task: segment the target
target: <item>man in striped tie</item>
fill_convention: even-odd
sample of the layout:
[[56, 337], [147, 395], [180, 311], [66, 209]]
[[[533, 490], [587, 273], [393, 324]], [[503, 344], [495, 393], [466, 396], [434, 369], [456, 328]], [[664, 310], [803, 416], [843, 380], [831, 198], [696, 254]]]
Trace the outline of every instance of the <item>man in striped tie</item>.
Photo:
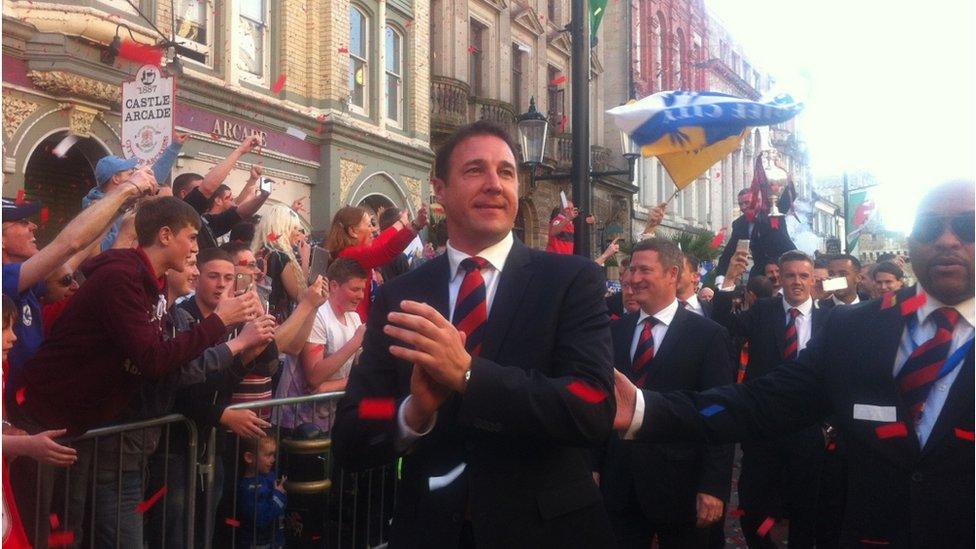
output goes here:
[[974, 279], [974, 210], [976, 187], [972, 181], [956, 181], [935, 186], [920, 202], [909, 244], [911, 262], [919, 284], [859, 305], [833, 308], [822, 331], [794, 358], [756, 380], [699, 393], [658, 393], [637, 390], [622, 374], [616, 374], [618, 406], [615, 427], [621, 431], [630, 427], [639, 399], [643, 407], [643, 422], [636, 439], [654, 441], [701, 440], [712, 442], [771, 439], [832, 416], [848, 445], [846, 498], [840, 546], [865, 546], [967, 548], [974, 546], [974, 457]]
[[446, 215], [449, 237], [446, 253], [381, 287], [373, 304], [360, 363], [351, 373], [333, 432], [335, 455], [345, 469], [357, 469], [391, 462], [397, 454], [403, 458], [390, 542], [395, 547], [605, 547], [612, 543], [611, 526], [590, 473], [586, 448], [601, 445], [610, 434], [613, 410], [609, 317], [603, 297], [606, 282], [596, 263], [586, 258], [530, 250], [512, 236], [519, 199], [515, 147], [504, 129], [484, 121], [459, 129], [438, 151], [432, 182]]

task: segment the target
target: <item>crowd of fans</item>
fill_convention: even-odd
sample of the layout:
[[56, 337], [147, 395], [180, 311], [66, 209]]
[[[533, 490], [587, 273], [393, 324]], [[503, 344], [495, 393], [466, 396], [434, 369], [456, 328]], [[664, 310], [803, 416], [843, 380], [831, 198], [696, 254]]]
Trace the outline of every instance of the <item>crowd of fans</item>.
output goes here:
[[[224, 527], [216, 517], [240, 516], [240, 546], [281, 546], [281, 524], [288, 496], [275, 467], [276, 440], [268, 435], [273, 425], [287, 432], [309, 424], [328, 434], [337, 414], [334, 401], [280, 411], [229, 408], [234, 404], [344, 390], [363, 343], [365, 325], [376, 286], [396, 278], [442, 250], [419, 241], [424, 254], [404, 254], [428, 225], [428, 211], [422, 207], [414, 217], [396, 207], [377, 212], [351, 205], [338, 210], [322, 243], [312, 242], [296, 210], [280, 204], [265, 206], [270, 193], [260, 188], [263, 166], [254, 164], [241, 191], [235, 195], [225, 182], [237, 162], [261, 144], [253, 135], [206, 174], [182, 173], [167, 184], [174, 159], [188, 137], [180, 133], [155, 167], [138, 169], [133, 161], [109, 155], [97, 162], [97, 186], [83, 199], [83, 210], [40, 250], [33, 238], [40, 204], [3, 200], [3, 272], [4, 452], [15, 457], [9, 477], [4, 463], [4, 495], [15, 538], [41, 547], [52, 530], [63, 529], [80, 541], [91, 535], [98, 546], [173, 546], [193, 526], [201, 542], [206, 521]], [[198, 525], [183, 524], [186, 491], [187, 433], [174, 429], [164, 445], [160, 426], [108, 438], [97, 445], [73, 439], [96, 427], [155, 418], [172, 412], [193, 420], [204, 440], [213, 428], [215, 502], [196, 504]], [[905, 277], [902, 257], [865, 266], [851, 255], [816, 259], [814, 299], [849, 304], [900, 288]], [[686, 253], [676, 296], [696, 314], [707, 316], [714, 290], [701, 287], [700, 261]], [[746, 310], [759, 299], [781, 292], [779, 265], [771, 263], [735, 291], [734, 310]], [[549, 236], [549, 251], [572, 254], [573, 222], [579, 211], [572, 204], [554, 211]], [[619, 293], [608, 293], [608, 307], [615, 317], [639, 310], [624, 258]], [[54, 509], [60, 497], [67, 503], [68, 515], [59, 527], [38, 509]], [[325, 272], [312, 273], [312, 254], [317, 245], [332, 257]], [[846, 277], [846, 289], [824, 292], [823, 279]], [[93, 502], [94, 531], [84, 532], [82, 521], [87, 502]], [[165, 485], [167, 502], [137, 510]], [[614, 239], [596, 261], [602, 264], [621, 250]], [[663, 216], [663, 204], [653, 210], [649, 237]], [[737, 358], [746, 342], [738, 340], [731, 351]]]

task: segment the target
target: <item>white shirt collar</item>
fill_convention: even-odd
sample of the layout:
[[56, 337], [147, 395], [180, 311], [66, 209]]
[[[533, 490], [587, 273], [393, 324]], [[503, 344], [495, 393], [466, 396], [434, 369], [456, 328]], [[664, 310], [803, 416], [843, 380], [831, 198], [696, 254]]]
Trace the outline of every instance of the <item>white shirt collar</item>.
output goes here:
[[[514, 237], [510, 231], [502, 240], [481, 251], [476, 255], [486, 260], [496, 271], [501, 272], [505, 262], [514, 244]], [[446, 247], [450, 267], [451, 279], [457, 276], [462, 261], [472, 256], [466, 254], [454, 248], [449, 240]]]
[[652, 316], [661, 324], [669, 327], [679, 307], [677, 298], [675, 298], [668, 306], [652, 315], [647, 313], [642, 309], [641, 310], [638, 319], [638, 325], [646, 319], [647, 317]]
[[[930, 294], [927, 294], [926, 301], [916, 312], [920, 326], [926, 320], [931, 313], [940, 308], [949, 306], [943, 303]], [[951, 307], [957, 310], [960, 314], [962, 318], [968, 322], [970, 326], [976, 326], [974, 321], [976, 302], [973, 297], [969, 299]], [[925, 291], [920, 288], [919, 291]]]
[[[812, 311], [814, 303], [812, 297], [808, 297], [807, 300], [796, 307], [804, 317], [808, 317]], [[784, 311], [788, 313], [793, 306], [788, 303], [784, 296], [782, 300]]]
[[697, 296], [697, 293], [693, 293], [689, 298], [685, 300], [688, 308], [693, 310], [697, 310], [701, 309], [701, 306]]
[[860, 303], [859, 297], [855, 292], [855, 299], [849, 304], [846, 303], [836, 297], [836, 295], [831, 295], [831, 299], [834, 301], [835, 305], [853, 305]]

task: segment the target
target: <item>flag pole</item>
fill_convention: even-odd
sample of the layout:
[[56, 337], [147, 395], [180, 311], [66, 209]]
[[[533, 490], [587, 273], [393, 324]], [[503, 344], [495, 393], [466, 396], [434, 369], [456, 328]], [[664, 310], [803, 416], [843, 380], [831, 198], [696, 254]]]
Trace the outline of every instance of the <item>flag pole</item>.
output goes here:
[[668, 199], [665, 203], [666, 205], [670, 203], [678, 194], [681, 190], [681, 188], [677, 188], [675, 191]]

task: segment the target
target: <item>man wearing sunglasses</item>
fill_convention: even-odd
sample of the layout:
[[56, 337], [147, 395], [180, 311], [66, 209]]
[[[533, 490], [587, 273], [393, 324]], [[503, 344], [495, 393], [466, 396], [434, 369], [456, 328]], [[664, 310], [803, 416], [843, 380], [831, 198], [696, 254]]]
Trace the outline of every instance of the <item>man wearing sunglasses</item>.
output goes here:
[[[660, 393], [636, 390], [623, 374], [616, 373], [617, 412], [615, 429], [636, 431], [635, 439], [653, 442], [704, 441], [711, 443], [768, 439], [795, 431], [830, 417], [846, 443], [845, 462], [847, 469], [846, 503], [840, 546], [887, 545], [893, 547], [973, 547], [974, 543], [974, 355], [974, 205], [976, 194], [973, 181], [956, 181], [936, 186], [921, 200], [908, 246], [919, 284], [859, 305], [832, 309], [822, 332], [795, 358], [754, 381], [698, 393]], [[758, 533], [765, 538], [769, 526]]]

